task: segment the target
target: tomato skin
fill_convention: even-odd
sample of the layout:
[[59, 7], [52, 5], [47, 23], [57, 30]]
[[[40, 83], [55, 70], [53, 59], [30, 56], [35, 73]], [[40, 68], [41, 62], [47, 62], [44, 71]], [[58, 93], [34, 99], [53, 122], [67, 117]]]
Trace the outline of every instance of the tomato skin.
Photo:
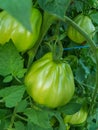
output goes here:
[[0, 25], [0, 34], [2, 37], [0, 40], [0, 44], [4, 44], [10, 40], [8, 39], [12, 39], [13, 42], [18, 50], [21, 52], [25, 51], [31, 48], [35, 44], [38, 39], [40, 31], [42, 20], [42, 16], [38, 9], [34, 8], [32, 8], [32, 15], [30, 20], [31, 22], [32, 32], [30, 32], [27, 30], [26, 29], [26, 28], [10, 15], [7, 12], [3, 11], [1, 12], [0, 17], [1, 24]]
[[43, 105], [47, 107], [54, 108], [64, 105], [70, 101], [74, 93], [75, 88], [74, 83], [74, 79], [71, 68], [70, 68], [69, 64], [63, 62], [58, 63], [54, 62], [52, 57], [52, 53], [48, 53], [34, 63], [33, 64], [28, 72], [25, 77], [25, 83], [28, 94], [33, 98], [33, 100], [39, 104]]
[[87, 110], [87, 106], [83, 106], [79, 111], [72, 115], [65, 115], [64, 118], [64, 122], [67, 123], [74, 125], [76, 125], [84, 123], [86, 121], [88, 113]]
[[4, 44], [9, 41], [10, 37], [11, 37], [11, 33], [13, 29], [13, 25], [14, 19], [11, 19], [13, 18], [6, 13], [8, 12], [3, 11], [1, 12], [0, 13], [0, 44]]
[[[90, 36], [91, 39], [94, 35], [95, 28], [90, 18], [89, 17], [82, 14], [80, 14], [74, 18], [74, 22]], [[79, 44], [80, 44], [86, 41], [86, 40], [75, 28], [70, 25], [69, 25], [67, 34], [70, 39], [75, 42]]]

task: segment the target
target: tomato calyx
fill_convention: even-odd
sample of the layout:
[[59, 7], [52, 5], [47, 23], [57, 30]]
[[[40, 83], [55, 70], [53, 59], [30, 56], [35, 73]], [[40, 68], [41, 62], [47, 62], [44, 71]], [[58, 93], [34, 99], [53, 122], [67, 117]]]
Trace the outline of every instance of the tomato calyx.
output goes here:
[[52, 49], [51, 52], [52, 50], [53, 61], [57, 63], [61, 63], [62, 62], [63, 48], [61, 41], [58, 41], [58, 42], [54, 44]]

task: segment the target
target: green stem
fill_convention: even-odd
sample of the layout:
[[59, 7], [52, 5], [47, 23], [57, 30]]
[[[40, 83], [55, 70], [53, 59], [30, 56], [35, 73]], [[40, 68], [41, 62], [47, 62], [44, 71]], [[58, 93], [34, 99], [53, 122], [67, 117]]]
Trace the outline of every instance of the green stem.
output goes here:
[[94, 91], [92, 95], [92, 99], [89, 110], [89, 114], [92, 114], [93, 109], [95, 104], [94, 104], [96, 100], [98, 91], [98, 55], [97, 57], [98, 54], [96, 52], [96, 85]]
[[16, 118], [17, 117], [22, 120], [28, 122], [28, 120], [27, 119], [23, 117], [18, 114], [16, 114]]
[[53, 61], [58, 63], [59, 61], [60, 63], [63, 53], [63, 48], [62, 43], [60, 39], [60, 35], [59, 31], [60, 27], [60, 22], [58, 22], [58, 24], [56, 26], [55, 30], [55, 34], [56, 38], [54, 43], [53, 44], [53, 49], [51, 50], [53, 55]]
[[44, 12], [43, 21], [43, 23], [41, 29], [40, 35], [38, 40], [36, 44], [32, 49], [28, 51], [29, 58], [28, 67], [30, 66], [33, 61], [34, 57], [35, 56], [39, 46], [40, 46], [41, 43], [45, 35], [52, 24], [55, 20], [56, 20], [58, 19], [54, 16], [46, 12]]
[[57, 42], [53, 45], [52, 53], [53, 55], [53, 61], [57, 63], [59, 63], [61, 60], [63, 53], [63, 47], [61, 42], [58, 38]]
[[22, 84], [22, 81], [20, 79], [13, 75], [13, 76], [16, 80], [17, 82], [18, 80], [18, 83]]
[[12, 129], [16, 115], [16, 107], [15, 107], [11, 118], [11, 122], [8, 129]]
[[73, 21], [69, 18], [70, 17], [65, 16], [65, 19], [61, 19], [65, 22], [67, 22], [72, 26], [82, 35], [83, 35], [90, 45], [93, 53], [95, 57], [96, 61], [96, 85], [94, 90], [92, 94], [92, 99], [89, 109], [89, 114], [87, 115], [91, 114], [93, 109], [97, 94], [98, 90], [98, 53], [97, 55], [98, 51], [98, 50], [95, 43], [89, 36], [85, 31], [84, 33], [84, 30], [80, 27]]

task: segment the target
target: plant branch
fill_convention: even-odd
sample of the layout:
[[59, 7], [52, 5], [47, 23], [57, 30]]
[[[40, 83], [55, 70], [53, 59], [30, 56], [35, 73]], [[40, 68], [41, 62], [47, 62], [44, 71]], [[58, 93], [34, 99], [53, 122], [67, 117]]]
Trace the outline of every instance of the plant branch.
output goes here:
[[56, 20], [58, 19], [54, 16], [46, 12], [44, 12], [43, 21], [43, 23], [41, 29], [40, 35], [38, 40], [34, 47], [30, 50], [28, 52], [29, 57], [28, 68], [30, 66], [33, 61], [34, 57], [35, 56], [39, 46], [40, 46], [41, 43], [44, 37], [48, 30], [55, 20]]
[[28, 120], [27, 119], [23, 117], [18, 114], [16, 114], [16, 118], [17, 117], [22, 120], [28, 122]]
[[72, 20], [68, 17], [66, 16], [65, 15], [65, 19], [61, 19], [65, 22], [67, 22], [72, 26], [82, 35], [83, 35], [90, 45], [92, 51], [95, 57], [96, 63], [96, 85], [94, 90], [92, 94], [92, 99], [89, 109], [89, 113], [88, 114], [89, 116], [92, 112], [96, 98], [98, 90], [98, 49], [95, 43], [89, 36], [85, 31], [84, 33], [84, 30], [80, 27]]
[[14, 122], [16, 114], [16, 107], [15, 107], [11, 118], [11, 122], [8, 129], [12, 129]]
[[18, 83], [22, 84], [22, 81], [20, 79], [13, 75], [13, 76], [16, 80]]
[[89, 109], [89, 114], [92, 114], [92, 110], [93, 110], [95, 104], [94, 104], [96, 100], [98, 92], [98, 54], [96, 52], [96, 85], [93, 93], [92, 94], [92, 99]]

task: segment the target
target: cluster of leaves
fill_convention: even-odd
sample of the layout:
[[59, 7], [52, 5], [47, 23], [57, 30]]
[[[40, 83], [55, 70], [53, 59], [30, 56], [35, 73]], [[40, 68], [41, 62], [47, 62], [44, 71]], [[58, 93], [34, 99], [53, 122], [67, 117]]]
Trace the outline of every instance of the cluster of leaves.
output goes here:
[[54, 111], [41, 107], [43, 108], [39, 108], [36, 104], [32, 104], [32, 102], [28, 95], [25, 92], [25, 87], [23, 81], [24, 74], [26, 71], [25, 67], [24, 66], [24, 62], [23, 57], [19, 54], [17, 50], [13, 44], [11, 40], [3, 46], [0, 46], [0, 78], [1, 82], [0, 83], [0, 128], [2, 128], [2, 130], [6, 130], [4, 129], [10, 130], [14, 126], [13, 130], [19, 130], [23, 129], [23, 130], [27, 129], [31, 130], [36, 129], [42, 130], [43, 129], [47, 130], [51, 130], [53, 129], [51, 125], [52, 124], [51, 120], [54, 116], [56, 119], [61, 124], [59, 125], [58, 123], [58, 126], [60, 130], [64, 130], [65, 129], [65, 125], [62, 118], [61, 117], [61, 112], [69, 114], [70, 112], [70, 114], [74, 113], [80, 109], [80, 108], [79, 104], [73, 103], [69, 104], [69, 106], [67, 105], [64, 109], [63, 107], [58, 110], [52, 110]]
[[[34, 103], [28, 95], [25, 90], [25, 86], [23, 80], [24, 80], [24, 76], [27, 70], [26, 64], [27, 60], [26, 54], [19, 53], [12, 42], [10, 41], [4, 45], [5, 46], [0, 45], [0, 130], [63, 130], [67, 129], [66, 125], [63, 120], [62, 113], [68, 114], [72, 114], [78, 111], [81, 107], [81, 103], [76, 103], [77, 96], [81, 100], [83, 96], [82, 104], [85, 99], [89, 106], [92, 97], [92, 93], [95, 87], [96, 63], [94, 57], [90, 48], [78, 49], [73, 49], [77, 45], [71, 41], [66, 35], [66, 30], [68, 25], [61, 21], [58, 22], [58, 26], [55, 22], [50, 28], [43, 40], [43, 43], [51, 41], [51, 35], [58, 35], [57, 31], [59, 27], [59, 36], [63, 46], [65, 49], [63, 56], [68, 61], [72, 68], [74, 74], [75, 80], [76, 90], [75, 95], [73, 99], [70, 103], [63, 107], [52, 110], [39, 105]], [[60, 18], [64, 18], [65, 12], [70, 17], [74, 17], [80, 12], [87, 11], [91, 9], [90, 15], [95, 25], [98, 25], [98, 7], [97, 0], [59, 0], [53, 0], [55, 1], [49, 0], [44, 1], [42, 0], [33, 0], [35, 1], [29, 0], [28, 1], [22, 0], [16, 0], [18, 1], [12, 0], [6, 0], [4, 1], [0, 0], [0, 8], [7, 11], [19, 21], [29, 30], [31, 31], [30, 23], [29, 19], [33, 3], [38, 4], [40, 9], [48, 12], [59, 17]], [[98, 107], [97, 103], [98, 99], [95, 103], [93, 114], [89, 116], [85, 126], [71, 126], [72, 130], [84, 129], [85, 130], [96, 130], [98, 127]], [[37, 59], [43, 55], [49, 49], [42, 43], [34, 59]], [[96, 32], [95, 41], [97, 45], [98, 34]], [[66, 50], [66, 48], [72, 48], [71, 50]], [[96, 26], [96, 31], [98, 30], [98, 26]]]

